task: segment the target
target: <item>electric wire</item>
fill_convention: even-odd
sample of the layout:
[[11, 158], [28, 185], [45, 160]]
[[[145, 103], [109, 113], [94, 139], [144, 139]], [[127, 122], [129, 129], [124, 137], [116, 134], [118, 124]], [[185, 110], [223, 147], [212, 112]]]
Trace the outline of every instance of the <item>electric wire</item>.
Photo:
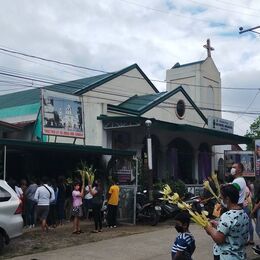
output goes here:
[[[246, 112], [242, 111], [238, 111], [223, 109], [217, 109], [213, 108], [203, 107], [198, 107], [202, 110], [214, 111], [219, 112], [223, 112], [239, 114], [241, 113], [244, 114], [249, 114], [254, 115], [259, 113], [259, 111], [250, 111]], [[37, 79], [33, 79], [28, 77], [16, 75], [14, 75], [7, 73], [0, 72], [0, 75], [3, 75], [17, 78], [21, 79], [34, 80], [41, 83], [53, 84], [53, 82], [44, 80]], [[110, 95], [114, 96], [114, 94], [110, 92], [106, 92], [94, 89], [93, 92], [96, 92]], [[120, 96], [126, 98], [126, 97], [129, 98], [129, 95], [121, 95], [117, 93], [117, 96]], [[122, 102], [122, 100], [114, 100], [110, 98], [109, 100], [112, 101]], [[73, 87], [73, 86], [62, 84], [64, 86]], [[34, 88], [33, 86], [29, 86], [27, 87]], [[100, 98], [99, 96], [98, 98]]]
[[[36, 59], [42, 60], [48, 62], [52, 62], [60, 65], [69, 66], [86, 70], [102, 73], [114, 75], [120, 71], [113, 72], [109, 72], [104, 70], [100, 70], [88, 67], [76, 65], [75, 64], [58, 61], [59, 60], [48, 59], [41, 57], [24, 53], [16, 51], [9, 50], [5, 48], [0, 48], [1, 51], [15, 53], [23, 56], [30, 57]], [[171, 81], [162, 80], [156, 79], [150, 79], [151, 82], [166, 83], [173, 85], [179, 85], [190, 86], [206, 88], [213, 88], [220, 89], [219, 87], [194, 84], [188, 84], [184, 82], [179, 82], [175, 83]], [[259, 88], [245, 88], [227, 87], [221, 87], [221, 89], [234, 90], [246, 90], [244, 91], [253, 90], [260, 90], [260, 86]], [[123, 74], [124, 75], [120, 75], [120, 77], [124, 77], [147, 81], [146, 80], [146, 79], [142, 77], [134, 76]]]
[[205, 3], [201, 3], [197, 1], [193, 0], [187, 0], [194, 3], [198, 5], [209, 6], [207, 7], [213, 8], [227, 12], [230, 12], [244, 15], [248, 16], [257, 17], [259, 18], [259, 15], [255, 14], [250, 14], [242, 12], [232, 9], [232, 10], [221, 7], [216, 6]]

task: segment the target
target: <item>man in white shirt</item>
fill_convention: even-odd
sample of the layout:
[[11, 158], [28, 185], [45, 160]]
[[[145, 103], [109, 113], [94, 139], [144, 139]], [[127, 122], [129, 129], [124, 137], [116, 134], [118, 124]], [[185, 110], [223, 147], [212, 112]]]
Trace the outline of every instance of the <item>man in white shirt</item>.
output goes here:
[[49, 210], [49, 206], [51, 202], [55, 200], [55, 194], [53, 188], [48, 185], [48, 181], [47, 177], [43, 177], [42, 179], [41, 186], [37, 188], [34, 198], [37, 203], [37, 215], [41, 221], [42, 232], [46, 231], [48, 231], [48, 226], [46, 222], [46, 220], [48, 216]]
[[242, 207], [243, 209], [243, 204], [245, 199], [246, 193], [246, 185], [247, 187], [245, 180], [243, 176], [244, 167], [242, 163], [236, 163], [232, 165], [231, 172], [230, 172], [231, 174], [234, 179], [232, 183], [233, 184], [239, 189], [239, 196], [238, 205]]

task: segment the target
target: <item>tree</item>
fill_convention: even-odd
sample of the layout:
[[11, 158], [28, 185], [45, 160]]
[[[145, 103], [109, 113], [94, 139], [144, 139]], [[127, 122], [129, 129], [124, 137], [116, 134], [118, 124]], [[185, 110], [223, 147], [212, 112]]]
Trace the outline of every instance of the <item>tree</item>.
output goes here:
[[[249, 137], [255, 140], [256, 139], [260, 139], [260, 116], [258, 116], [255, 120], [250, 126], [249, 130], [246, 132], [245, 136], [248, 137]], [[247, 146], [247, 150], [254, 150], [253, 144], [248, 144]]]

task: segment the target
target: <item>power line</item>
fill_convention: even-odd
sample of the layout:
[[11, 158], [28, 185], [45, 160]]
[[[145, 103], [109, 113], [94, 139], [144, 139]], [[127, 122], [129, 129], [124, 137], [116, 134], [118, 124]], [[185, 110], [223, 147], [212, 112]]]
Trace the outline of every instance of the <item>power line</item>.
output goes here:
[[[260, 112], [260, 111], [251, 111], [249, 112], [229, 110], [221, 109], [217, 109], [205, 107], [199, 107], [199, 109], [203, 110], [219, 112], [224, 112], [238, 114], [243, 114], [258, 115]], [[106, 94], [115, 96], [113, 93], [109, 92], [102, 91], [96, 90], [91, 90], [94, 92]], [[27, 77], [17, 76], [5, 73], [0, 72], [0, 74], [2, 74], [15, 77], [21, 78], [25, 78], [31, 80], [31, 79]], [[120, 100], [122, 103], [122, 100], [113, 99], [109, 98], [106, 98], [102, 97], [102, 99], [106, 99], [106, 100], [119, 102]], [[127, 95], [117, 94], [117, 96], [126, 98], [125, 97], [129, 98], [129, 96]], [[36, 80], [37, 81], [46, 83], [46, 82], [50, 84], [52, 82], [48, 81]], [[165, 106], [163, 107], [172, 108], [172, 106], [171, 106]], [[30, 86], [27, 87], [35, 88], [36, 87]], [[195, 109], [191, 106], [190, 107], [191, 109]], [[96, 96], [96, 98], [101, 98], [98, 96]], [[174, 105], [173, 103], [170, 104]], [[188, 105], [187, 107], [189, 107]]]
[[250, 10], [257, 12], [260, 12], [260, 10], [258, 9], [251, 8], [247, 6], [238, 4], [233, 2], [232, 3], [221, 0], [215, 0], [218, 2], [223, 3], [227, 5], [237, 6], [237, 7]]
[[197, 4], [210, 7], [211, 8], [213, 8], [228, 12], [232, 13], [236, 13], [245, 15], [254, 17], [258, 17], [259, 19], [259, 15], [249, 14], [243, 12], [237, 11], [233, 9], [233, 10], [228, 9], [216, 6], [204, 3], [201, 3], [197, 1], [193, 0], [189, 0], [189, 1], [194, 3]]
[[[165, 15], [170, 15], [175, 14], [173, 15], [181, 18], [184, 19], [189, 19], [196, 20], [202, 22], [209, 23], [209, 20], [205, 19], [198, 18], [193, 16], [189, 16], [177, 13], [171, 10], [171, 11], [162, 10], [160, 9], [152, 8], [148, 6], [140, 4], [136, 2], [125, 0], [117, 0], [131, 5], [133, 5], [149, 10], [153, 11], [158, 12]], [[218, 26], [222, 26], [231, 28], [235, 28], [237, 27], [229, 25], [222, 23], [218, 23]]]
[[[110, 72], [102, 70], [100, 70], [88, 67], [76, 65], [74, 64], [63, 62], [51, 59], [48, 59], [41, 57], [20, 52], [16, 51], [14, 51], [4, 48], [0, 48], [0, 50], [5, 51], [3, 52], [13, 53], [24, 56], [49, 62], [55, 63], [61, 65], [88, 70], [96, 72], [99, 72], [112, 75], [118, 73], [116, 72]], [[195, 84], [188, 84], [183, 82], [179, 82], [175, 83], [171, 81], [162, 80], [154, 79], [150, 79], [151, 82], [166, 83], [176, 85], [192, 86], [196, 87], [209, 88], [223, 89], [234, 90], [246, 90], [244, 91], [253, 90], [260, 90], [260, 88], [244, 88], [226, 87], [221, 87], [221, 88], [213, 86], [206, 86]], [[121, 75], [119, 76], [130, 78], [147, 81], [142, 77], [126, 75]], [[45, 83], [49, 84], [49, 81]]]
[[[217, 109], [205, 107], [198, 107], [202, 110], [214, 111], [219, 112], [235, 113], [235, 114], [239, 113], [240, 114], [248, 114], [255, 115], [259, 114], [259, 111], [252, 111], [248, 112], [231, 110], [223, 109]], [[36, 81], [42, 83], [53, 84], [53, 82], [45, 80], [37, 79], [32, 78], [18, 75], [12, 75], [14, 74], [0, 72], [0, 74], [11, 77], [15, 77], [16, 78], [29, 80]], [[78, 89], [77, 87], [62, 83], [63, 86], [66, 86], [72, 88]], [[118, 96], [125, 97], [129, 98], [131, 96], [127, 95], [121, 95], [117, 93], [114, 93]], [[105, 94], [114, 95], [111, 91], [109, 92], [103, 92], [104, 95]], [[118, 101], [120, 100], [115, 100], [110, 99], [108, 100], [120, 102]], [[33, 86], [27, 86], [30, 88], [36, 88]], [[91, 90], [93, 91], [103, 93], [101, 92], [97, 90]], [[83, 85], [79, 84], [77, 85], [83, 87], [81, 86]]]
[[[259, 91], [258, 91], [253, 98], [247, 107], [245, 111], [247, 112], [254, 102], [259, 93]], [[234, 122], [235, 122], [243, 115], [239, 116], [238, 117]]]

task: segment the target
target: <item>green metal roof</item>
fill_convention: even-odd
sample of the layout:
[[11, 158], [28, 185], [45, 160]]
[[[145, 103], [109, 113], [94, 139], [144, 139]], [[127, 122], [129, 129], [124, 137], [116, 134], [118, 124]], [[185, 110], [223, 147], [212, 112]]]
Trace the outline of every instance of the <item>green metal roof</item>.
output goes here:
[[130, 98], [124, 102], [117, 106], [120, 108], [127, 109], [128, 109], [136, 111], [142, 111], [146, 106], [150, 105], [160, 98], [166, 94], [166, 92], [161, 92], [163, 93], [159, 93], [144, 95], [140, 96], [136, 95]]
[[208, 137], [210, 141], [211, 145], [215, 145], [234, 144], [249, 144], [253, 142], [253, 139], [246, 137], [228, 133], [214, 130], [211, 129], [198, 127], [190, 125], [182, 124], [177, 124], [165, 122], [157, 120], [152, 120], [153, 122], [152, 126], [156, 128], [159, 128], [168, 130], [176, 132], [186, 133], [188, 135], [193, 135], [194, 138], [198, 137], [196, 136], [200, 136], [203, 138]]
[[253, 142], [252, 138], [245, 137], [233, 134], [227, 133], [206, 128], [203, 128], [195, 126], [184, 124], [179, 124], [166, 122], [158, 120], [151, 118], [140, 117], [126, 116], [109, 116], [101, 115], [96, 119], [106, 122], [111, 121], [109, 122], [129, 121], [133, 120], [139, 121], [145, 128], [145, 122], [148, 118], [153, 122], [150, 129], [151, 133], [155, 132], [159, 135], [158, 129], [163, 131], [164, 130], [166, 131], [177, 132], [181, 134], [192, 136], [195, 139], [200, 138], [202, 141], [208, 139], [209, 144], [213, 145], [236, 144], [249, 144]]
[[0, 145], [6, 145], [8, 151], [9, 148], [15, 149], [13, 148], [20, 149], [39, 150], [43, 150], [47, 151], [52, 150], [57, 150], [67, 152], [75, 152], [90, 153], [108, 155], [129, 156], [134, 156], [137, 152], [133, 150], [124, 150], [105, 148], [98, 146], [79, 145], [63, 143], [56, 143], [42, 142], [28, 141], [9, 139], [0, 139]]
[[[41, 89], [39, 88], [37, 89], [31, 89], [29, 90], [12, 93], [5, 95], [0, 96], [0, 109], [6, 108], [31, 104], [40, 103], [41, 99]], [[109, 73], [107, 74], [106, 74], [95, 76], [89, 78], [85, 78], [58, 84], [56, 84], [44, 87], [44, 89], [49, 89], [47, 90], [55, 91], [67, 94], [75, 94], [73, 93], [83, 90], [81, 89], [86, 89], [87, 87], [108, 77], [113, 73]]]
[[67, 94], [76, 94], [80, 91], [84, 90], [86, 91], [88, 87], [92, 86], [93, 84], [105, 79], [114, 74], [115, 73], [105, 73], [107, 74], [103, 74], [87, 78], [80, 79], [72, 81], [47, 86], [44, 88], [53, 91], [61, 92]]
[[31, 90], [22, 91], [8, 94], [4, 95], [0, 95], [0, 109], [13, 107], [18, 106], [26, 105], [31, 104], [39, 103], [40, 101], [40, 89], [29, 89]]
[[169, 92], [164, 92], [146, 95], [140, 96], [135, 95], [122, 103], [116, 106], [114, 105], [108, 105], [108, 109], [112, 111], [115, 111], [140, 116], [146, 112], [172, 96], [179, 92], [183, 92], [182, 93], [190, 103], [200, 116], [205, 123], [207, 124], [207, 119], [201, 111], [196, 105], [187, 93], [182, 87], [183, 86], [180, 86], [175, 89]]
[[[43, 88], [53, 91], [60, 92], [68, 94], [80, 95], [97, 87], [109, 81], [134, 69], [137, 69], [143, 77], [157, 94], [159, 92], [157, 89], [140, 68], [136, 63], [132, 65], [127, 67], [123, 69], [116, 72], [111, 73], [107, 73], [91, 77], [76, 80], [47, 86]], [[13, 107], [31, 104], [40, 103], [40, 97], [41, 93], [40, 88], [36, 89], [32, 89], [8, 94], [0, 96], [0, 109]]]

